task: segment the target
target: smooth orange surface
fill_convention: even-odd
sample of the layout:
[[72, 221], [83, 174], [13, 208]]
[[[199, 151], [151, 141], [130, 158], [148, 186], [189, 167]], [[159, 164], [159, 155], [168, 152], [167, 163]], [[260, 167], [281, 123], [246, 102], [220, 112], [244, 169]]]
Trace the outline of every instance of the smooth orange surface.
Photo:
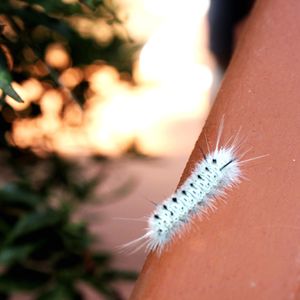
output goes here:
[[[218, 209], [207, 218], [195, 221], [197, 229], [184, 235], [182, 239], [177, 240], [159, 258], [154, 254], [149, 255], [130, 300], [165, 299], [179, 300], [206, 299], [257, 299], [300, 299], [300, 160], [299, 156], [300, 142], [300, 0], [261, 0], [256, 3], [230, 66], [204, 130], [210, 141], [214, 142], [217, 128], [224, 113], [225, 125], [223, 136], [223, 141], [234, 135], [241, 125], [241, 136], [248, 138], [243, 142], [243, 149], [252, 149], [246, 156], [251, 157], [269, 153], [269, 156], [250, 163], [244, 167], [244, 173], [249, 180], [245, 180], [236, 188], [228, 192], [226, 204], [219, 200], [217, 204]], [[204, 134], [201, 134], [184, 173], [182, 180], [188, 175], [195, 162], [202, 158], [200, 146], [206, 149]]]

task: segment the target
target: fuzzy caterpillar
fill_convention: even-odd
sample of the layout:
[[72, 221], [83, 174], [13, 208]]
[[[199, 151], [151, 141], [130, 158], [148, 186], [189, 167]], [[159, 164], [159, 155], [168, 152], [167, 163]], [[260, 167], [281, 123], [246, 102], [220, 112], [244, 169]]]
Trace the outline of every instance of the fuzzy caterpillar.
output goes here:
[[245, 160], [241, 160], [244, 155], [238, 156], [237, 135], [230, 146], [219, 146], [223, 125], [223, 118], [218, 132], [216, 145], [215, 149], [206, 155], [203, 154], [204, 159], [196, 164], [191, 174], [179, 188], [169, 197], [159, 204], [157, 204], [155, 209], [148, 219], [148, 225], [147, 232], [141, 237], [122, 246], [126, 248], [136, 245], [138, 245], [134, 252], [145, 246], [148, 252], [153, 251], [157, 251], [159, 255], [163, 249], [172, 241], [175, 236], [180, 235], [187, 227], [194, 216], [202, 216], [209, 209], [214, 209], [216, 198], [225, 194], [225, 190], [231, 188], [240, 182], [241, 178], [241, 165], [246, 162], [259, 158], [258, 157]]

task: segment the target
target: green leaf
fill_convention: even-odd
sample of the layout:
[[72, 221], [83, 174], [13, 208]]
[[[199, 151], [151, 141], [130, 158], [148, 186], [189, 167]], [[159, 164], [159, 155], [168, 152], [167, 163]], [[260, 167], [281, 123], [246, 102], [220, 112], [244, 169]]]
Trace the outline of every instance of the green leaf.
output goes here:
[[11, 205], [16, 206], [21, 205], [25, 207], [33, 208], [37, 206], [38, 204], [42, 202], [42, 198], [40, 197], [35, 193], [34, 193], [27, 188], [16, 183], [11, 183], [13, 184], [8, 184], [4, 186], [0, 189], [0, 201], [1, 205]]
[[99, 5], [103, 3], [103, 0], [85, 0], [81, 1], [81, 2], [88, 6], [92, 9], [96, 9]]
[[68, 214], [65, 210], [56, 211], [56, 210], [49, 209], [45, 211], [31, 213], [24, 216], [15, 226], [12, 230], [7, 239], [5, 243], [9, 243], [21, 236], [27, 234], [49, 227], [51, 227], [65, 220]]
[[10, 292], [8, 293], [19, 291], [30, 291], [38, 288], [46, 283], [49, 279], [49, 275], [38, 271], [33, 270], [20, 266], [15, 266], [8, 269], [5, 273], [0, 276], [0, 291], [3, 292]]
[[20, 103], [22, 103], [24, 102], [20, 96], [18, 94], [13, 88], [11, 84], [12, 82], [12, 77], [10, 72], [8, 69], [7, 59], [5, 55], [1, 49], [0, 50], [0, 87], [3, 91], [4, 94], [8, 95], [15, 100]]
[[95, 262], [96, 265], [102, 267], [111, 261], [111, 254], [107, 252], [97, 252], [99, 253], [94, 253], [92, 257], [92, 261]]
[[36, 246], [37, 245], [31, 244], [33, 245], [26, 245], [7, 247], [5, 248], [0, 250], [0, 265], [3, 265], [8, 266], [21, 261], [28, 257], [31, 252], [33, 251]]
[[89, 246], [91, 242], [91, 238], [90, 234], [88, 234], [86, 227], [84, 224], [76, 223], [70, 223], [65, 225], [59, 233], [61, 237], [66, 248], [70, 251], [74, 252], [74, 253], [83, 251], [84, 250]]
[[18, 93], [17, 93], [9, 82], [7, 82], [5, 78], [8, 78], [8, 73], [2, 70], [0, 70], [0, 87], [3, 91], [4, 94], [9, 96], [13, 99], [19, 103], [24, 103], [23, 99], [20, 97]]

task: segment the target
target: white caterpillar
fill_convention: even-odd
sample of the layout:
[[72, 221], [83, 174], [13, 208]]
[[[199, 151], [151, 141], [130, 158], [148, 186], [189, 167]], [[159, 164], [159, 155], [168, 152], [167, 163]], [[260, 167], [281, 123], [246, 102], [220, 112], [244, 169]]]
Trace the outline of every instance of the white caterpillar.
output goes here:
[[148, 219], [148, 225], [147, 232], [141, 237], [131, 242], [124, 245], [125, 248], [142, 243], [134, 250], [136, 251], [146, 245], [147, 251], [157, 251], [159, 254], [164, 248], [175, 236], [180, 235], [190, 222], [193, 217], [202, 215], [210, 208], [214, 208], [214, 204], [217, 196], [223, 195], [225, 190], [230, 188], [240, 182], [241, 176], [241, 165], [246, 162], [255, 159], [241, 160], [242, 156], [238, 157], [237, 152], [238, 148], [236, 140], [237, 136], [229, 147], [219, 147], [219, 144], [223, 126], [223, 119], [218, 132], [215, 150], [205, 155], [203, 153], [204, 159], [196, 164], [191, 174], [181, 186], [168, 198], [160, 204], [157, 204], [155, 209]]

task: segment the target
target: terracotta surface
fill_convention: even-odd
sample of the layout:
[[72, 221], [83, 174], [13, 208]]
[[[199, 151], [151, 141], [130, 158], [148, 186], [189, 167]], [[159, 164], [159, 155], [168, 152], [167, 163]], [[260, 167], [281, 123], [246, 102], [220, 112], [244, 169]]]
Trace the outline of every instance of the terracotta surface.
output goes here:
[[[300, 299], [300, 160], [299, 155], [300, 137], [300, 0], [261, 0], [256, 3], [216, 101], [204, 130], [211, 141], [214, 141], [216, 130], [222, 115], [225, 114], [225, 127], [223, 137], [224, 142], [242, 126], [241, 135], [247, 138], [243, 145], [244, 149], [254, 148], [246, 155], [250, 157], [268, 153], [270, 156], [248, 164], [244, 169], [249, 180], [243, 182], [236, 188], [228, 193], [226, 204], [218, 201], [218, 210], [207, 218], [196, 222], [197, 230], [186, 234], [184, 238], [175, 241], [168, 252], [164, 252], [160, 258], [152, 254], [148, 257], [130, 300], [145, 299], [207, 299], [211, 300], [218, 299]], [[185, 179], [195, 161], [201, 159], [200, 145], [205, 149], [205, 139], [202, 133], [183, 175]]]

